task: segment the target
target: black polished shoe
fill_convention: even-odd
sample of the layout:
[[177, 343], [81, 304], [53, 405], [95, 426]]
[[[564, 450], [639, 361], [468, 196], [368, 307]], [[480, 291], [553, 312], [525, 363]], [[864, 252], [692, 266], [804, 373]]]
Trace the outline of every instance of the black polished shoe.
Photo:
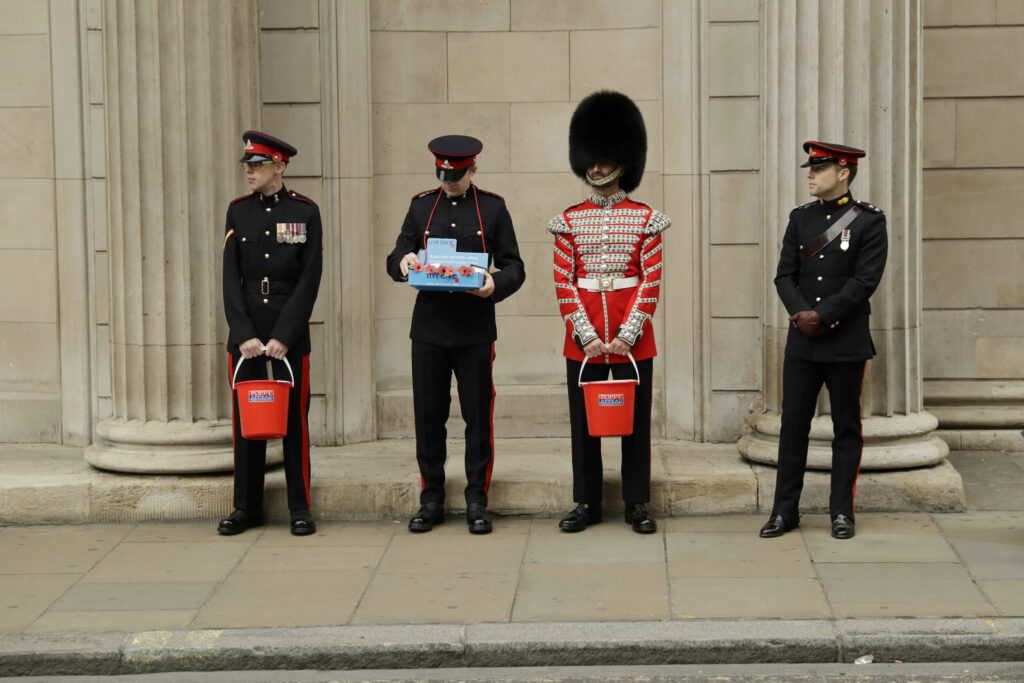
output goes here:
[[429, 532], [436, 525], [441, 525], [444, 521], [444, 513], [442, 504], [435, 502], [428, 502], [422, 504], [415, 516], [410, 521], [408, 527], [410, 531], [416, 533]]
[[261, 514], [252, 515], [240, 509], [236, 509], [226, 518], [222, 519], [219, 523], [217, 530], [220, 535], [234, 535], [242, 533], [249, 528], [262, 526], [264, 522]]
[[626, 524], [631, 524], [634, 532], [642, 534], [648, 534], [656, 532], [657, 528], [656, 522], [649, 516], [644, 503], [633, 504], [627, 503], [624, 516]]
[[299, 536], [312, 534], [316, 532], [316, 526], [313, 520], [309, 509], [291, 511], [291, 534]]
[[791, 530], [795, 529], [799, 526], [799, 522], [791, 526], [787, 524], [782, 516], [777, 514], [772, 514], [767, 522], [761, 528], [759, 534], [761, 538], [773, 538], [778, 537]]
[[466, 516], [469, 532], [473, 534], [489, 534], [492, 530], [492, 523], [486, 518], [485, 511], [485, 505], [481, 503], [468, 503]]
[[601, 522], [602, 516], [600, 507], [584, 503], [580, 503], [568, 516], [559, 522], [559, 528], [564, 531], [569, 532], [579, 532], [585, 530], [588, 525], [595, 524]]
[[842, 513], [833, 516], [832, 521], [832, 527], [831, 534], [833, 538], [840, 539], [849, 539], [855, 537], [854, 521], [848, 516]]

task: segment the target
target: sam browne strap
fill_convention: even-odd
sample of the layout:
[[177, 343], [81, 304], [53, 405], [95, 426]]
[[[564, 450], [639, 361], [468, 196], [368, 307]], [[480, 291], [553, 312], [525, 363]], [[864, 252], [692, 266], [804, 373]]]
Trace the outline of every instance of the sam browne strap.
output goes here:
[[800, 250], [800, 263], [803, 264], [842, 233], [863, 211], [860, 207], [855, 205], [829, 228]]

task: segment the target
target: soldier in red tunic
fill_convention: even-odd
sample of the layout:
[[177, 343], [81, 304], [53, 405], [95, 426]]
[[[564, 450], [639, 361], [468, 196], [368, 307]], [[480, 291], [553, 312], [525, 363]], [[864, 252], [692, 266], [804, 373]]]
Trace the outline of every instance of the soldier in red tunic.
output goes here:
[[636, 377], [627, 353], [635, 358], [640, 382], [636, 389], [633, 434], [622, 438], [622, 493], [625, 504], [625, 520], [638, 533], [654, 533], [658, 527], [645, 508], [650, 499], [650, 431], [653, 361], [656, 351], [652, 320], [659, 297], [662, 259], [661, 232], [671, 224], [668, 216], [628, 196], [641, 182], [646, 159], [646, 131], [642, 117], [634, 102], [621, 93], [600, 90], [581, 101], [571, 120], [569, 136], [571, 168], [593, 188], [588, 200], [570, 207], [550, 221], [548, 229], [554, 236], [554, 275], [556, 296], [566, 327], [564, 348], [570, 411], [575, 508], [559, 525], [563, 531], [577, 532], [601, 520], [602, 462], [600, 438], [590, 436], [582, 391], [578, 383], [584, 359], [583, 381], [606, 380], [610, 371], [616, 380]]

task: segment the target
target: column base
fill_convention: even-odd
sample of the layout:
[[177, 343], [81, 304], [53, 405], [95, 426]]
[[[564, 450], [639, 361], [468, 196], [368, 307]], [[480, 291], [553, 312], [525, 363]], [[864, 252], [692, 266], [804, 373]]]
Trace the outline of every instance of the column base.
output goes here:
[[[934, 433], [939, 423], [933, 414], [922, 412], [886, 417], [868, 417], [863, 420], [864, 446], [860, 470], [890, 470], [932, 466], [945, 460], [949, 453], [949, 446]], [[741, 455], [748, 460], [769, 465], [778, 465], [778, 442], [781, 425], [781, 413], [759, 413], [749, 421], [753, 429], [742, 437], [737, 444]], [[812, 420], [807, 465], [808, 469], [830, 470], [832, 457], [831, 446], [833, 435], [830, 415], [821, 415]]]
[[[131, 420], [109, 418], [97, 424], [95, 442], [85, 450], [85, 459], [89, 464], [99, 469], [125, 473], [180, 474], [234, 471], [231, 423], [201, 420], [194, 422], [175, 420], [171, 422]], [[281, 448], [268, 446], [267, 461], [268, 466], [282, 463]]]

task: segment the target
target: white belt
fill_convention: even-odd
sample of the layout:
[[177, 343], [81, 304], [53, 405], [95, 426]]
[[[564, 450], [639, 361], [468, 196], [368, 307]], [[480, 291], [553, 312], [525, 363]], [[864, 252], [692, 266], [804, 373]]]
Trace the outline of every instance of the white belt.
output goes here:
[[576, 285], [581, 289], [593, 292], [609, 291], [613, 291], [636, 287], [640, 280], [638, 276], [623, 278], [579, 278]]

